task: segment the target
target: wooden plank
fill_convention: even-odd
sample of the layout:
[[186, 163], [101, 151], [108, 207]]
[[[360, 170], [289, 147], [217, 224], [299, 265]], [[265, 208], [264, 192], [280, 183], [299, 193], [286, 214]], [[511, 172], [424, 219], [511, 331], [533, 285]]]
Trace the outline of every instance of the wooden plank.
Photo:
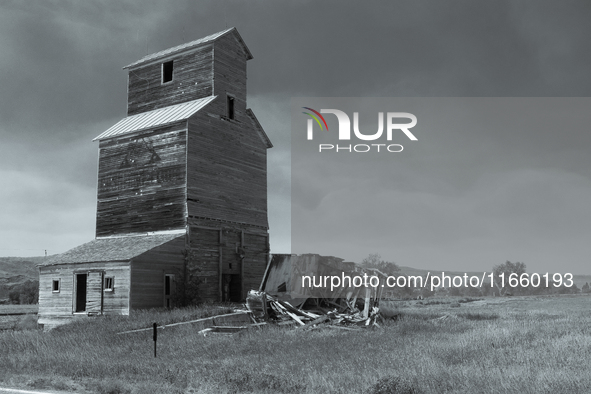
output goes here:
[[[212, 322], [216, 318], [220, 318], [224, 317], [241, 315], [246, 312], [235, 312], [233, 313], [225, 314], [192, 320], [190, 321], [174, 323], [156, 327], [161, 329], [169, 327], [173, 327], [187, 324], [191, 324], [203, 322]], [[138, 329], [121, 332], [117, 333], [118, 335], [132, 333], [143, 332], [153, 330], [153, 326], [148, 328]]]
[[219, 301], [223, 301], [223, 283], [222, 278], [223, 280], [223, 251], [222, 247], [223, 237], [223, 232], [220, 228], [219, 233], [219, 242], [218, 246], [219, 254], [219, 262], [218, 281], [219, 297]]
[[88, 273], [87, 278], [86, 313], [90, 315], [93, 314], [102, 314], [103, 298], [103, 271], [92, 271]]
[[131, 263], [133, 276], [131, 278], [131, 309], [142, 309], [164, 307], [164, 302], [163, 298], [164, 292], [164, 276], [167, 274], [174, 275], [175, 280], [181, 277], [184, 269], [184, 256], [183, 254], [185, 243], [184, 237], [180, 237], [150, 250], [134, 258]]
[[[187, 195], [189, 200], [187, 205], [190, 216], [206, 217], [267, 227], [267, 210], [266, 147], [261, 141], [251, 122], [234, 123], [218, 119], [212, 119], [204, 112], [195, 115], [189, 122], [187, 169]], [[216, 100], [210, 104], [212, 110], [223, 112], [222, 105]], [[243, 116], [238, 110], [237, 117]]]
[[173, 57], [173, 81], [162, 85], [161, 76], [162, 61], [139, 67], [129, 71], [128, 96], [128, 115], [131, 115], [209, 96], [213, 94], [213, 45], [209, 45]]
[[365, 290], [365, 294], [366, 294], [364, 302], [363, 316], [366, 320], [369, 316], [369, 311], [371, 296], [370, 298], [371, 292], [371, 291], [369, 287], [366, 287]]
[[97, 236], [105, 236], [119, 234], [157, 231], [184, 228], [186, 224], [186, 125], [178, 125], [163, 128], [156, 132], [149, 133], [144, 136], [124, 136], [100, 143], [99, 162], [96, 231]]
[[[40, 266], [39, 305], [39, 323], [51, 326], [59, 322], [63, 322], [73, 317], [73, 307], [75, 296], [75, 288], [74, 283], [75, 275], [79, 273], [88, 273], [88, 278], [86, 313], [100, 310], [102, 297], [102, 313], [109, 314], [128, 315], [129, 311], [130, 269], [129, 262], [91, 262], [87, 263], [68, 264], [51, 266]], [[105, 292], [102, 288], [102, 280], [93, 275], [103, 272], [107, 276], [114, 278], [114, 288], [112, 292]], [[52, 292], [52, 283], [54, 279], [60, 280], [60, 287], [59, 292]]]
[[[245, 273], [244, 266], [244, 255], [239, 255], [240, 275], [240, 298], [241, 300], [246, 299], [246, 295], [244, 283], [244, 271]], [[241, 250], [244, 250], [245, 245], [244, 240], [244, 230], [240, 230], [240, 246]]]

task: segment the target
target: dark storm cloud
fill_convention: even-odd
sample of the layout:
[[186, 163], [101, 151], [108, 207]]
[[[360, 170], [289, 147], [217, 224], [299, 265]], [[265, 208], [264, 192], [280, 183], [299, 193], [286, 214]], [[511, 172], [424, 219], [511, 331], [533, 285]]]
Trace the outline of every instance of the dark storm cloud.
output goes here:
[[444, 1], [349, 2], [323, 1], [292, 6], [285, 12], [275, 14], [281, 27], [270, 35], [259, 30], [255, 35], [257, 44], [274, 50], [262, 52], [262, 61], [271, 71], [254, 73], [254, 83], [266, 86], [266, 90], [287, 91], [297, 96], [557, 96], [586, 96], [591, 89], [591, 83], [582, 64], [589, 64], [588, 35], [589, 6], [582, 2]]
[[[292, 246], [297, 254], [311, 250], [330, 255], [338, 250], [339, 256], [355, 261], [375, 252], [398, 263], [437, 269], [488, 269], [505, 260], [525, 261], [531, 269], [552, 270], [560, 260], [564, 269], [584, 271], [590, 248], [584, 239], [591, 236], [591, 209], [587, 202], [591, 197], [590, 158], [581, 154], [591, 146], [586, 130], [591, 122], [588, 98], [388, 98], [372, 99], [307, 98], [294, 100], [292, 153]], [[414, 129], [419, 141], [395, 140], [390, 142], [403, 143], [405, 150], [400, 153], [318, 153], [317, 143], [338, 143], [343, 146], [368, 141], [336, 141], [335, 119], [326, 114], [332, 134], [317, 130], [313, 142], [304, 139], [306, 116], [299, 115], [304, 104], [316, 108], [338, 108], [346, 113], [375, 114], [379, 111], [403, 109], [416, 115], [420, 121]], [[377, 130], [375, 122], [366, 122], [363, 127], [367, 132]]]
[[[148, 54], [236, 26], [255, 57], [248, 64], [249, 106], [253, 109], [275, 146], [269, 152], [269, 205], [272, 248], [285, 252], [289, 245], [290, 151], [289, 99], [295, 96], [490, 96], [589, 96], [591, 91], [589, 37], [590, 6], [584, 1], [341, 1], [179, 1], [110, 1], [4, 1], [0, 6], [0, 141], [0, 180], [6, 185], [1, 194], [3, 245], [23, 248], [34, 243], [59, 253], [92, 238], [95, 212], [97, 145], [89, 141], [126, 115], [127, 73], [120, 68]], [[511, 133], [510, 129], [491, 130], [479, 136], [465, 135], [465, 150], [449, 159], [444, 153], [450, 142], [443, 140], [437, 149], [425, 153], [430, 159], [404, 164], [395, 172], [381, 173], [367, 184], [385, 199], [394, 198], [395, 191], [381, 191], [379, 185], [393, 180], [428, 203], [436, 216], [454, 209], [460, 195], [469, 204], [486, 189], [474, 187], [487, 177], [515, 167], [514, 178], [498, 180], [498, 190], [504, 190], [529, 174], [541, 184], [545, 178], [558, 185], [557, 174], [569, 174], [565, 179], [587, 178], [589, 133], [570, 133], [558, 152], [553, 150], [561, 136], [544, 127], [546, 121], [541, 117], [537, 144], [530, 143], [534, 136]], [[310, 198], [296, 203], [305, 205], [307, 216], [326, 203], [327, 192], [311, 183]], [[413, 256], [411, 243], [399, 258], [428, 260], [437, 247], [426, 245]], [[578, 206], [577, 196], [587, 193], [566, 181], [560, 184], [571, 191], [566, 201]], [[506, 161], [486, 161], [483, 151], [503, 149]], [[493, 247], [485, 240], [477, 244], [498, 258]], [[490, 204], [474, 210], [494, 217]], [[346, 188], [347, 179], [335, 180], [334, 187]], [[484, 237], [495, 225], [479, 227]], [[336, 244], [325, 253], [337, 254], [341, 245]], [[386, 240], [377, 238], [373, 242], [376, 251]], [[391, 226], [382, 216], [372, 222]], [[527, 194], [527, 189], [516, 189], [515, 193]], [[435, 186], [438, 198], [429, 195]], [[538, 209], [548, 208], [543, 201]]]

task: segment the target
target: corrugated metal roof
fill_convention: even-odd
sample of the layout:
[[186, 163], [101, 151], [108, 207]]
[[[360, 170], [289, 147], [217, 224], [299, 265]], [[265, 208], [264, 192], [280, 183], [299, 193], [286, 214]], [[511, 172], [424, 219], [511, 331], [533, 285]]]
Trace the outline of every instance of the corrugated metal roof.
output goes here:
[[242, 39], [235, 27], [233, 27], [228, 29], [193, 41], [158, 52], [148, 55], [141, 59], [122, 68], [124, 69], [131, 68], [139, 65], [145, 63], [179, 52], [197, 47], [213, 41], [231, 32], [235, 33], [237, 39], [243, 47], [244, 51], [245, 51], [247, 60], [253, 59], [253, 57], [250, 51]]
[[208, 96], [208, 97], [171, 106], [150, 111], [130, 116], [123, 119], [95, 138], [94, 137], [93, 141], [99, 140], [136, 131], [152, 128], [187, 119], [214, 100], [218, 96]]
[[176, 234], [161, 234], [119, 237], [115, 238], [99, 238], [74, 248], [61, 254], [55, 255], [39, 266], [91, 262], [125, 261], [133, 258], [165, 243], [184, 236], [184, 234], [174, 233]]

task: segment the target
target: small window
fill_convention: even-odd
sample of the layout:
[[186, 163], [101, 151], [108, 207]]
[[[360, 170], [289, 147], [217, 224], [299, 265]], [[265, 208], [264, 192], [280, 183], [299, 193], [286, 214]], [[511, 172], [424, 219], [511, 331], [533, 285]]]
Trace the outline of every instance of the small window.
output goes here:
[[52, 282], [52, 292], [55, 293], [59, 293], [60, 291], [60, 279], [54, 279]]
[[172, 81], [173, 79], [173, 62], [171, 59], [171, 61], [163, 63], [162, 66], [162, 83], [166, 83]]
[[231, 96], [227, 96], [227, 117], [230, 119], [234, 119], [235, 115], [234, 104], [235, 99]]
[[170, 296], [171, 294], [171, 283], [173, 276], [174, 275], [167, 275], [169, 274], [165, 275], [165, 296]]
[[114, 289], [114, 278], [112, 277], [105, 277], [104, 280], [104, 291], [113, 291]]

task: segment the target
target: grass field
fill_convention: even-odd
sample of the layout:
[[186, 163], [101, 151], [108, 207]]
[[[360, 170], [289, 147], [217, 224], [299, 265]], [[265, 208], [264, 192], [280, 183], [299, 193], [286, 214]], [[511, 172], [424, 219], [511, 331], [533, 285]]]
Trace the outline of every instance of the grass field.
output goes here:
[[0, 305], [0, 330], [13, 329], [22, 330], [36, 328], [37, 326], [37, 318], [36, 314], [38, 309], [38, 305]]
[[119, 331], [150, 326], [151, 322], [166, 323], [224, 312], [224, 308], [196, 308], [166, 312], [141, 312], [129, 318], [93, 318], [46, 332], [34, 330], [0, 332], [0, 385], [25, 388], [49, 388], [76, 392], [121, 393], [591, 393], [591, 296], [559, 296], [554, 297], [515, 297], [466, 300], [446, 298], [390, 303], [387, 307], [399, 309], [402, 318], [384, 324], [379, 328], [357, 331], [332, 329], [302, 330], [272, 327], [228, 336], [199, 336], [197, 325], [186, 325], [160, 330], [158, 340], [158, 358], [153, 358], [152, 332], [116, 335]]

